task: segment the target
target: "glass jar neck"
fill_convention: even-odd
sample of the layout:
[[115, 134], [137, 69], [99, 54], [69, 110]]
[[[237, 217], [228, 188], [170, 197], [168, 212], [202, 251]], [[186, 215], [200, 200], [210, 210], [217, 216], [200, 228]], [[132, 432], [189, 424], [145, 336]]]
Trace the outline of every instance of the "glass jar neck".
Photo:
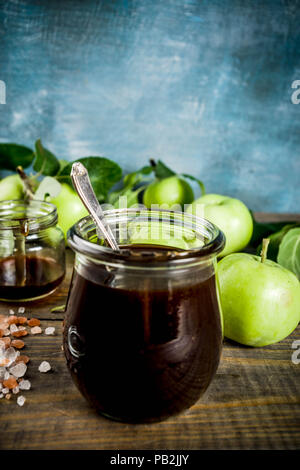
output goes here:
[[[215, 226], [208, 221], [182, 212], [178, 212], [158, 210], [134, 209], [118, 209], [104, 212], [107, 222], [111, 228], [120, 247], [126, 246], [119, 251], [115, 251], [105, 246], [105, 241], [97, 238], [96, 226], [90, 217], [86, 217], [73, 226], [69, 232], [68, 241], [70, 247], [76, 252], [95, 261], [112, 265], [153, 268], [170, 267], [180, 266], [191, 263], [197, 263], [215, 258], [224, 247], [225, 241], [223, 233]], [[130, 249], [130, 245], [138, 244], [147, 245], [148, 249], [137, 251]], [[163, 246], [164, 250], [155, 250], [155, 245]], [[169, 236], [165, 241], [164, 236]], [[153, 246], [150, 250], [148, 245]]]
[[56, 225], [57, 221], [57, 212], [56, 207], [52, 204], [47, 202], [36, 200], [31, 200], [27, 201], [21, 200], [8, 200], [0, 202], [0, 232], [13, 230], [16, 233], [26, 236], [31, 233], [35, 233], [45, 229]]

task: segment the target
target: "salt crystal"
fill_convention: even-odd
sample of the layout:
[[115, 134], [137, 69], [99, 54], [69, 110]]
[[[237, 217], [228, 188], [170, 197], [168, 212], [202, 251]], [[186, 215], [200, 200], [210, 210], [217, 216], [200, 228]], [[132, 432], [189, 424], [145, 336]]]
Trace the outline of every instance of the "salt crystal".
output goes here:
[[12, 389], [13, 394], [18, 394], [19, 392], [19, 386], [17, 386]]
[[8, 325], [15, 324], [17, 323], [18, 317], [14, 315], [10, 317], [8, 317], [7, 322]]
[[21, 381], [20, 381], [19, 385], [19, 389], [22, 390], [30, 390], [31, 386], [31, 384], [29, 380], [23, 380]]
[[14, 315], [15, 313], [13, 309], [9, 309], [9, 313], [10, 315]]
[[[29, 362], [30, 358], [28, 356], [24, 355], [18, 355], [18, 356], [15, 362], [17, 363], [20, 362], [24, 362], [26, 364]], [[18, 353], [20, 354], [19, 350]]]
[[23, 331], [27, 329], [26, 328], [25, 326], [19, 326], [18, 329], [19, 331]]
[[5, 397], [8, 401], [11, 397], [11, 394], [9, 393], [8, 394], [7, 393]]
[[18, 349], [20, 349], [24, 347], [25, 345], [25, 343], [21, 340], [13, 340], [11, 343], [12, 346]]
[[18, 313], [23, 314], [25, 311], [25, 307], [19, 307], [18, 312]]
[[4, 341], [3, 343], [1, 339], [0, 342], [0, 362], [5, 356], [5, 346]]
[[4, 336], [9, 336], [11, 333], [9, 329], [7, 327], [5, 330], [4, 328], [3, 335]]
[[26, 364], [22, 362], [20, 362], [13, 366], [9, 369], [10, 373], [14, 375], [14, 377], [21, 378], [19, 377], [23, 377], [26, 372], [27, 368]]
[[9, 389], [8, 388], [4, 388], [3, 387], [2, 392], [4, 395], [8, 393], [9, 393]]
[[4, 380], [8, 380], [10, 377], [10, 375], [8, 371], [7, 370], [4, 374]]
[[10, 362], [9, 359], [5, 358], [1, 357], [3, 358], [0, 358], [0, 364], [1, 368], [2, 366], [6, 367], [8, 366]]
[[9, 360], [8, 366], [10, 366], [16, 359], [19, 355], [20, 354], [18, 350], [17, 352], [13, 347], [9, 347], [5, 352], [4, 357]]
[[10, 333], [14, 333], [14, 332], [18, 331], [18, 328], [14, 323], [10, 325]]
[[2, 315], [1, 313], [0, 318], [0, 324], [3, 325], [7, 324], [9, 317], [5, 315]]
[[5, 367], [0, 367], [0, 381], [3, 381], [4, 380], [4, 376], [6, 371]]
[[32, 319], [28, 320], [28, 322], [27, 322], [30, 327], [39, 326], [40, 326], [40, 320], [36, 318], [30, 318]]
[[48, 335], [53, 335], [55, 331], [55, 327], [47, 327], [45, 330], [45, 334]]
[[4, 381], [3, 384], [5, 388], [13, 389], [14, 388], [18, 385], [16, 380], [12, 375], [9, 379]]
[[34, 334], [38, 334], [42, 333], [42, 329], [38, 326], [31, 328], [31, 333]]
[[2, 383], [0, 383], [0, 391], [1, 391], [3, 387]]
[[26, 336], [28, 333], [26, 329], [25, 330], [21, 330], [15, 331], [12, 333], [12, 336], [19, 338], [20, 337]]
[[50, 369], [51, 371], [51, 367], [49, 363], [50, 362], [44, 361], [43, 361], [40, 365], [38, 369], [40, 372], [44, 373], [49, 371]]
[[2, 392], [0, 395], [0, 399], [4, 397], [4, 394]]
[[19, 406], [23, 406], [26, 400], [26, 399], [25, 397], [21, 395], [21, 397], [20, 395], [17, 399], [17, 403]]

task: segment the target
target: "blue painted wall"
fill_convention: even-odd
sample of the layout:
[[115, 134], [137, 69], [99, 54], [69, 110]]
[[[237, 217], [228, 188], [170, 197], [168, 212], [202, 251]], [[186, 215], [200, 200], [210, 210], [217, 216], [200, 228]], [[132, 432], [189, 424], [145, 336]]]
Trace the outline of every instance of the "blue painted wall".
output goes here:
[[300, 105], [291, 104], [292, 82], [300, 78], [300, 1], [296, 0], [222, 0], [105, 0], [67, 1], [51, 0], [38, 1], [1, 1], [0, 50], [0, 79], [5, 81], [7, 89], [6, 104], [0, 106], [0, 141], [13, 141], [30, 145], [39, 137], [58, 157], [70, 159], [91, 155], [104, 155], [118, 161], [127, 172], [141, 166], [151, 157], [160, 158], [179, 171], [189, 172], [204, 180], [208, 191], [227, 194], [242, 198], [253, 210], [300, 212]]

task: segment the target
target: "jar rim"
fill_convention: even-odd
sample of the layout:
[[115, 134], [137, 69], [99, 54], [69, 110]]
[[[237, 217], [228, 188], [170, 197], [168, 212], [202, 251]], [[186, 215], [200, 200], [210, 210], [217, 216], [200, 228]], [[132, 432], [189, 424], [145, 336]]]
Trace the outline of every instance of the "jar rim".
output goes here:
[[153, 248], [153, 253], [149, 252], [145, 253], [146, 256], [135, 256], [130, 249], [126, 248], [119, 251], [113, 250], [109, 247], [94, 243], [84, 238], [82, 234], [84, 230], [96, 231], [96, 227], [90, 215], [81, 219], [69, 229], [67, 237], [68, 244], [75, 253], [79, 253], [95, 259], [101, 260], [105, 262], [124, 263], [139, 265], [148, 265], [169, 262], [173, 264], [191, 260], [195, 261], [212, 256], [216, 256], [225, 247], [225, 237], [222, 231], [215, 225], [206, 219], [184, 212], [161, 209], [156, 210], [148, 209], [138, 209], [128, 208], [126, 209], [116, 209], [104, 211], [104, 215], [109, 225], [113, 217], [121, 220], [136, 215], [148, 217], [154, 214], [158, 217], [172, 217], [178, 221], [183, 220], [200, 233], [207, 235], [207, 241], [203, 246], [186, 249], [181, 249], [171, 248], [159, 254]]
[[[34, 199], [28, 200], [13, 199], [9, 200], [0, 201], [0, 230], [23, 230], [25, 222], [29, 223], [26, 229], [26, 233], [32, 233], [47, 228], [56, 224], [58, 219], [56, 206], [49, 202]], [[19, 223], [23, 221], [23, 224]]]

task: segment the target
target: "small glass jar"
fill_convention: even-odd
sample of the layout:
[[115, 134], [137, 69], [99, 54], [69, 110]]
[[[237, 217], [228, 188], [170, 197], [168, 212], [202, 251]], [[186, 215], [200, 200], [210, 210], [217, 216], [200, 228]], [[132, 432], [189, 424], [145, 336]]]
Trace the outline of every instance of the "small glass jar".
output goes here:
[[65, 272], [65, 242], [63, 233], [57, 225], [57, 211], [55, 206], [51, 203], [35, 200], [26, 201], [20, 200], [8, 200], [0, 202], [0, 300], [15, 302], [35, 300], [46, 296], [53, 292], [63, 280]]
[[70, 230], [68, 241], [76, 256], [72, 280], [67, 305], [64, 332], [64, 349], [68, 367], [75, 383], [86, 398], [101, 414], [116, 420], [134, 423], [159, 421], [185, 410], [195, 403], [208, 387], [217, 369], [222, 347], [222, 324], [215, 273], [216, 257], [224, 246], [224, 236], [216, 227], [207, 221], [185, 213], [178, 212], [129, 209], [105, 211], [106, 218], [122, 250], [116, 252], [104, 245], [103, 240], [98, 241], [94, 223], [90, 217], [83, 218]]

